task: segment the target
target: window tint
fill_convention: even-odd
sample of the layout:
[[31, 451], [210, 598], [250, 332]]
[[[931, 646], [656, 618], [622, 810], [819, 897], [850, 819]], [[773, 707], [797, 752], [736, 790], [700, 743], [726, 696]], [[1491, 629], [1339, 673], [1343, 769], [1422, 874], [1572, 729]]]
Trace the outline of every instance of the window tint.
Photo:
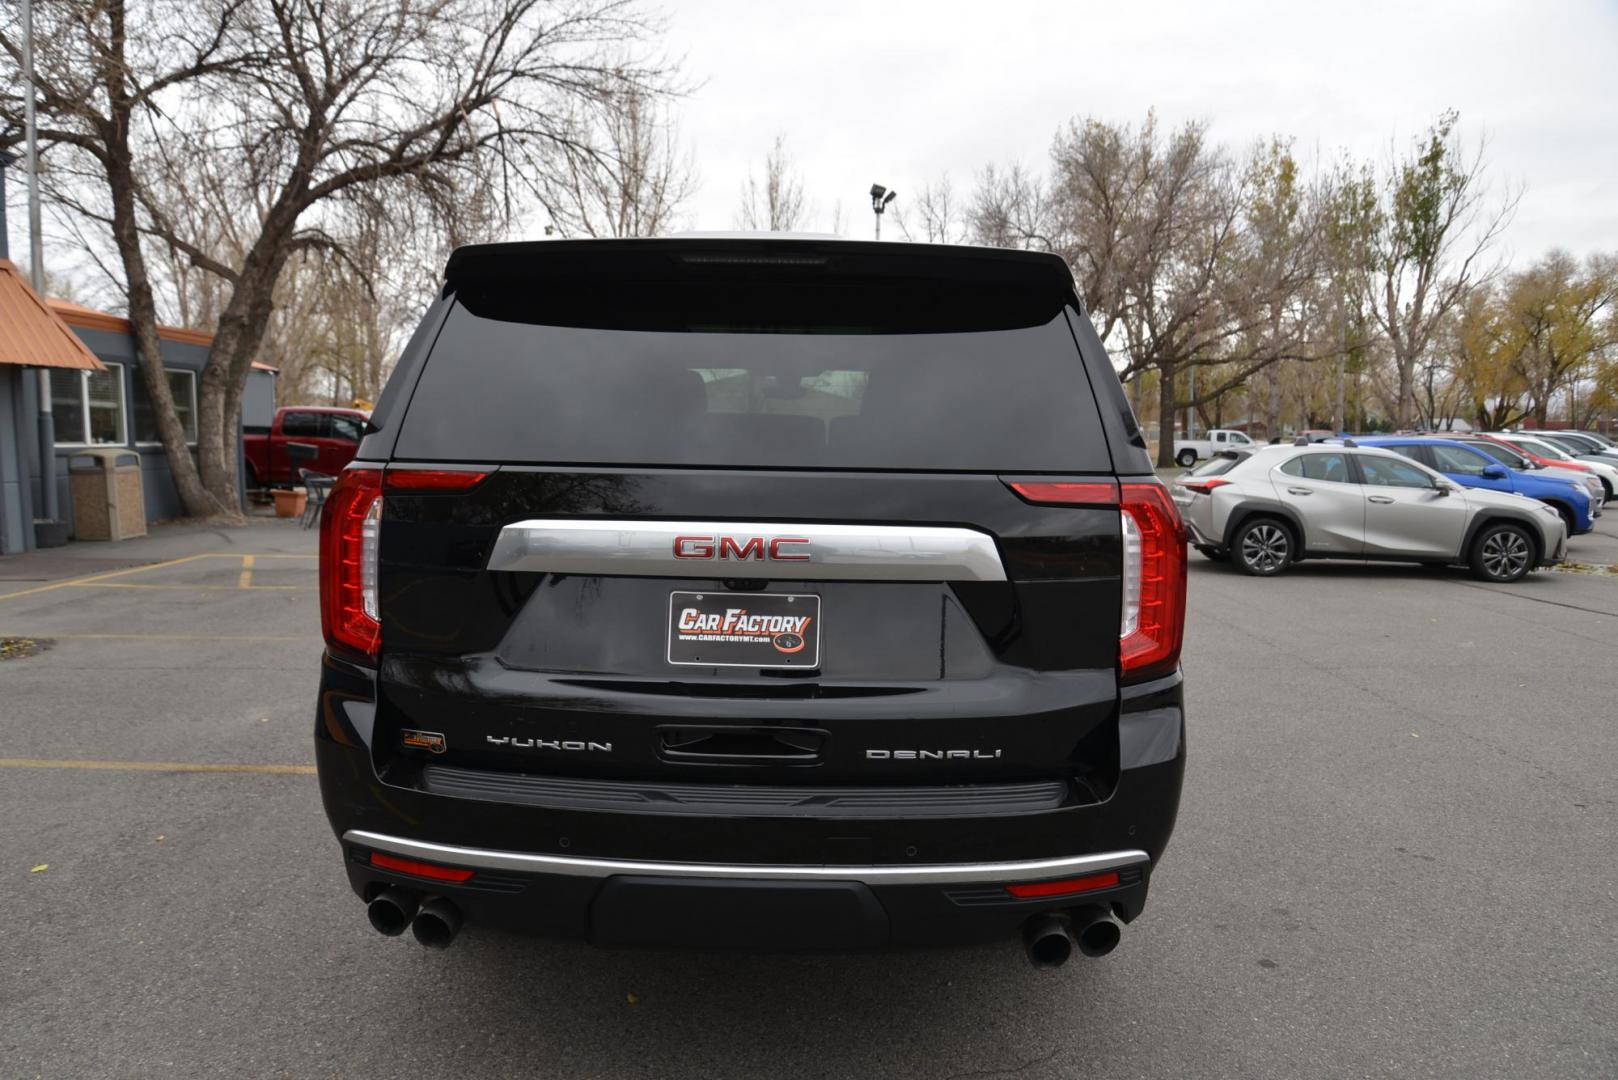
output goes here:
[[1474, 476], [1479, 476], [1487, 466], [1493, 463], [1485, 456], [1472, 450], [1442, 445], [1431, 445], [1430, 449], [1437, 469], [1441, 472]]
[[1390, 458], [1361, 454], [1357, 459], [1364, 472], [1366, 485], [1430, 489], [1435, 486], [1430, 475], [1413, 464]]
[[[183, 369], [166, 369], [165, 374], [176, 412], [188, 442], [195, 442], [197, 437], [195, 398], [195, 372]], [[137, 378], [131, 388], [133, 418], [137, 443], [156, 443], [160, 440], [154, 412], [142, 378]]]
[[1251, 445], [1251, 440], [1244, 435], [1232, 432], [1229, 437], [1230, 441], [1233, 445]]
[[[746, 467], [829, 467], [971, 471], [1110, 471], [1110, 458], [1094, 398], [1063, 311], [1041, 312], [1036, 323], [917, 333], [918, 312], [898, 302], [902, 322], [883, 322], [881, 288], [851, 298], [805, 290], [751, 297], [748, 305], [683, 292], [648, 300], [644, 311], [625, 298], [623, 316], [634, 328], [564, 325], [580, 318], [505, 295], [456, 304], [435, 343], [403, 419], [395, 453], [406, 459]], [[944, 296], [954, 311], [933, 317], [970, 326], [973, 298]], [[589, 322], [610, 322], [596, 300]]]
[[1221, 452], [1193, 469], [1188, 475], [1198, 477], [1218, 476], [1228, 472], [1245, 459], [1245, 455], [1239, 455], [1226, 452]]
[[1512, 440], [1514, 445], [1518, 446], [1530, 453], [1549, 460], [1568, 460], [1568, 456], [1556, 448], [1539, 440], [1529, 439]]
[[1484, 454], [1513, 469], [1533, 469], [1533, 464], [1513, 449], [1497, 443], [1487, 442], [1469, 444], [1480, 453]]
[[322, 429], [320, 413], [311, 412], [290, 412], [284, 415], [282, 422], [282, 434], [289, 437], [319, 437]]
[[1345, 453], [1315, 453], [1300, 455], [1289, 460], [1281, 466], [1281, 471], [1290, 475], [1316, 480], [1343, 483], [1355, 482]]
[[360, 441], [362, 434], [360, 423], [355, 417], [339, 414], [325, 414], [330, 429], [325, 433], [331, 438], [356, 443]]
[[83, 392], [84, 371], [52, 368], [49, 375], [51, 398], [51, 411], [54, 424], [55, 440], [59, 443], [85, 443], [85, 422]]

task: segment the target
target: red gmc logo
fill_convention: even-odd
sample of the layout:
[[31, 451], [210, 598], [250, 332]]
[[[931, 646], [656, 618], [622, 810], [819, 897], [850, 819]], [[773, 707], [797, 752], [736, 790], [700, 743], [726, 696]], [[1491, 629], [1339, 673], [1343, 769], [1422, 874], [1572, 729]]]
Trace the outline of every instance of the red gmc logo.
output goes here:
[[676, 536], [673, 542], [673, 553], [676, 558], [709, 560], [810, 561], [810, 553], [788, 550], [789, 546], [809, 545], [810, 539], [800, 537], [742, 537], [709, 535], [705, 536]]

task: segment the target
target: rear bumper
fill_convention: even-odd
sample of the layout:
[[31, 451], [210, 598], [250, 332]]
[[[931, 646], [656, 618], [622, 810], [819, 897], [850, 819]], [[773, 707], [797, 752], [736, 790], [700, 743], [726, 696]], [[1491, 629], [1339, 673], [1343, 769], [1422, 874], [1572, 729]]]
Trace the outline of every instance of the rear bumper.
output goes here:
[[[1143, 911], [1150, 874], [1168, 843], [1177, 812], [1185, 760], [1181, 677], [1126, 689], [1119, 725], [1120, 779], [1104, 801], [1080, 798], [1044, 809], [948, 816], [929, 811], [767, 813], [758, 807], [700, 813], [500, 801], [389, 783], [375, 768], [369, 743], [374, 709], [367, 671], [327, 660], [316, 726], [316, 756], [325, 811], [342, 845], [351, 888], [366, 900], [388, 886], [452, 899], [470, 926], [585, 940], [604, 946], [801, 949], [963, 944], [1011, 938], [1031, 914], [1100, 905], [1127, 922]], [[1081, 894], [1019, 900], [1004, 885], [1058, 880], [1114, 872], [1118, 880]], [[431, 881], [374, 865], [373, 851], [475, 872], [462, 884]]]
[[[511, 932], [580, 938], [600, 946], [777, 949], [850, 949], [966, 943], [1010, 938], [1032, 913], [1098, 905], [1128, 922], [1144, 907], [1149, 859], [1144, 851], [1129, 850], [1030, 862], [877, 866], [794, 866], [775, 864], [676, 864], [590, 859], [435, 844], [353, 830], [343, 837], [352, 888], [365, 898], [388, 886], [451, 899], [472, 924]], [[462, 884], [431, 882], [369, 865], [371, 852], [383, 852], [438, 865], [475, 868], [474, 876]], [[1004, 884], [1081, 877], [1112, 885], [1050, 899], [1017, 899], [1004, 889]]]

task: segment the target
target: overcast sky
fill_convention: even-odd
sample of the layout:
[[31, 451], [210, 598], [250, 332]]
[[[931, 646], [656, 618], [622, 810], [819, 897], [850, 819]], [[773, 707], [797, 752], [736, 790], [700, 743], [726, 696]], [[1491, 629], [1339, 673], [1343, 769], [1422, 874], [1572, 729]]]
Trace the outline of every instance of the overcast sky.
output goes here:
[[1485, 137], [1494, 184], [1527, 188], [1506, 240], [1506, 254], [1525, 262], [1558, 245], [1578, 253], [1618, 249], [1618, 2], [1593, 0], [1443, 3], [1078, 2], [779, 2], [775, 0], [675, 0], [667, 6], [669, 48], [702, 85], [679, 106], [681, 139], [693, 151], [701, 183], [688, 215], [691, 228], [733, 229], [741, 185], [750, 167], [757, 172], [776, 132], [785, 133], [813, 208], [808, 225], [828, 231], [840, 199], [844, 234], [867, 236], [872, 225], [867, 190], [875, 180], [904, 194], [947, 171], [962, 195], [984, 163], [1017, 160], [1042, 171], [1057, 126], [1076, 115], [1135, 122], [1153, 107], [1166, 122], [1206, 119], [1216, 139], [1240, 147], [1275, 133], [1293, 136], [1300, 154], [1386, 156], [1393, 140], [1402, 148], [1447, 106], [1459, 109], [1465, 138]]

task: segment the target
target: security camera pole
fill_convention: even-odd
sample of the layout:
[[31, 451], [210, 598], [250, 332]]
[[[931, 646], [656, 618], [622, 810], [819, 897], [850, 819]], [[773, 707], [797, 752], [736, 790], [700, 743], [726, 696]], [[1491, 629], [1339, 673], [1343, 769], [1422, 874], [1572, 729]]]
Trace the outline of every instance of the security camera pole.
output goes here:
[[[28, 196], [28, 213], [30, 233], [30, 277], [33, 288], [42, 299], [45, 295], [41, 217], [38, 178], [38, 161], [34, 81], [32, 0], [22, 0], [22, 59], [25, 106], [26, 147], [25, 162]], [[42, 515], [46, 520], [56, 521], [60, 510], [56, 482], [55, 434], [48, 370], [40, 368], [38, 388], [39, 398], [38, 437], [41, 473]]]
[[880, 241], [880, 231], [882, 216], [887, 205], [893, 201], [897, 192], [886, 189], [883, 185], [873, 183], [870, 192], [875, 219], [875, 239]]

